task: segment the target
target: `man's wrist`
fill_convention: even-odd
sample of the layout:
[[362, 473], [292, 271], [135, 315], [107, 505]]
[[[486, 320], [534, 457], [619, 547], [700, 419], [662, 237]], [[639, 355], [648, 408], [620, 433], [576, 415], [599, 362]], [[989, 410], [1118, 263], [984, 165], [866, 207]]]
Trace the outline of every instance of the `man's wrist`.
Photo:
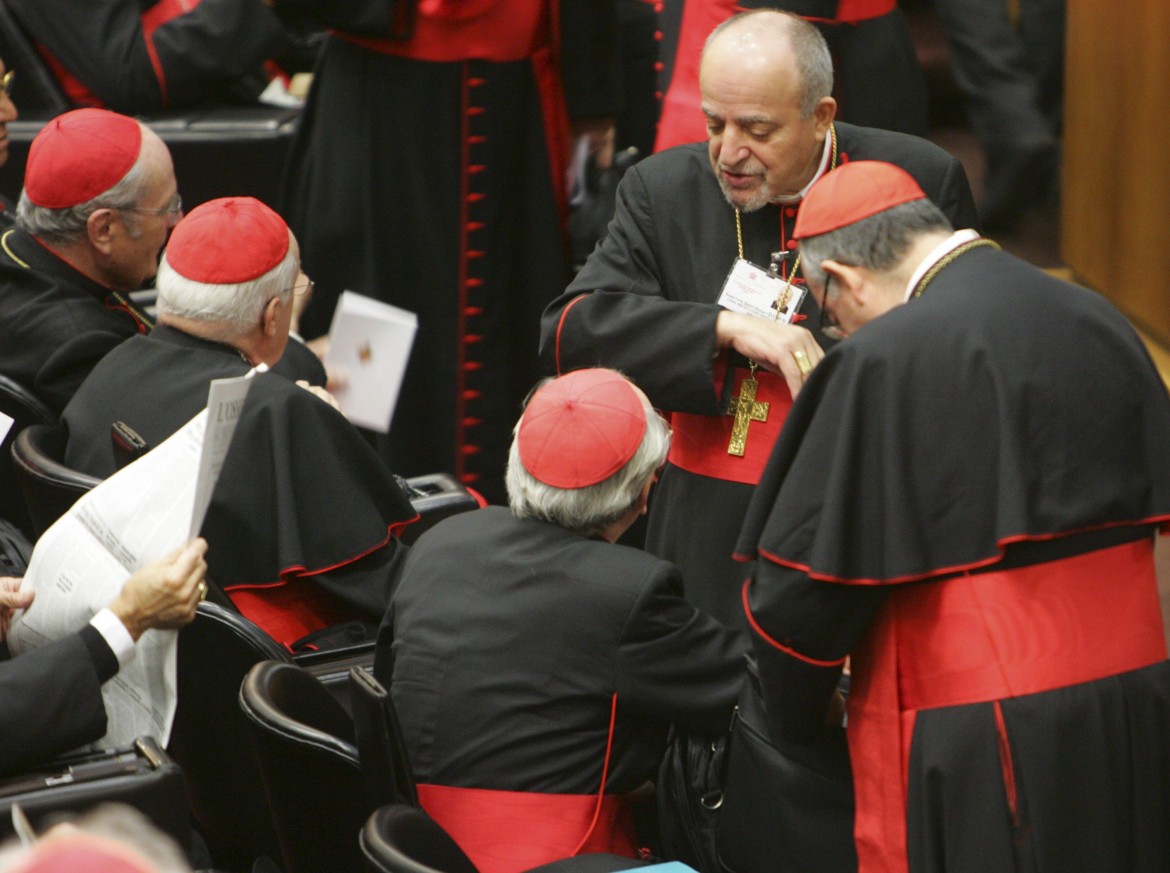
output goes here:
[[135, 639], [131, 631], [111, 608], [101, 609], [89, 622], [102, 636], [117, 659], [120, 667], [124, 667], [133, 660], [136, 653]]
[[715, 325], [715, 346], [717, 351], [727, 348], [733, 347], [735, 338], [741, 330], [743, 315], [734, 311], [724, 309], [717, 314]]

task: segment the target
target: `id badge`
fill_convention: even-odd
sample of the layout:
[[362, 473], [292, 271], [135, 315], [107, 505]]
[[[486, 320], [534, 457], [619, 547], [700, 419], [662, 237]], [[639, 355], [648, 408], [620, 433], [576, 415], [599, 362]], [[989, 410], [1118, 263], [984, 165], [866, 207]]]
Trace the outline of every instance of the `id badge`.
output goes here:
[[782, 323], [790, 323], [801, 304], [806, 291], [805, 286], [792, 283], [742, 258], [737, 258], [725, 281], [718, 301], [719, 305], [726, 309]]

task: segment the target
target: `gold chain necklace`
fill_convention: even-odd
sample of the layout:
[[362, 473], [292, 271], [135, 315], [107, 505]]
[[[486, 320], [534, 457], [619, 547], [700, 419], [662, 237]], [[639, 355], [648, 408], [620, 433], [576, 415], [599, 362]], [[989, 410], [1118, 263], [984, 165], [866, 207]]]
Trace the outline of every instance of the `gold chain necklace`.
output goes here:
[[928, 284], [936, 277], [939, 272], [949, 265], [959, 257], [967, 252], [980, 247], [989, 247], [997, 250], [1001, 248], [999, 244], [990, 239], [980, 238], [959, 245], [938, 261], [926, 272], [916, 285], [911, 295], [912, 299], [921, 296]]
[[[745, 454], [748, 428], [751, 421], [765, 422], [771, 405], [767, 402], [759, 402], [755, 400], [758, 388], [756, 375], [759, 363], [749, 359], [749, 375], [741, 382], [739, 394], [732, 397], [727, 414], [735, 416], [727, 451], [730, 455], [741, 456]], [[791, 296], [791, 289], [801, 261], [799, 252], [790, 269], [774, 310], [773, 320], [779, 317]], [[741, 215], [741, 209], [735, 208], [737, 251], [739, 259], [745, 259]], [[835, 169], [838, 162], [838, 149], [835, 125], [830, 123], [830, 155], [829, 170]]]
[[0, 237], [0, 245], [9, 258], [24, 269], [31, 269], [29, 264], [17, 256], [10, 247], [9, 242], [10, 237], [16, 232], [11, 228]]

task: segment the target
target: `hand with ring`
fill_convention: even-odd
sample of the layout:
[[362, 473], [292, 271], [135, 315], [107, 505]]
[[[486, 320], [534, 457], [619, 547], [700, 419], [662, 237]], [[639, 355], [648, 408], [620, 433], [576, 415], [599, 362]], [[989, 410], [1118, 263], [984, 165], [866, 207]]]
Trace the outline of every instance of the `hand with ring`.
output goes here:
[[207, 566], [204, 556], [208, 547], [205, 540], [197, 538], [164, 558], [143, 566], [125, 582], [120, 593], [108, 607], [120, 619], [133, 639], [138, 640], [146, 630], [154, 628], [175, 629], [193, 621], [197, 606], [206, 591], [205, 579]]
[[803, 326], [780, 323], [728, 310], [718, 312], [716, 320], [716, 348], [732, 348], [767, 371], [779, 374], [783, 377], [793, 398], [797, 397], [809, 373], [824, 355], [814, 336]]
[[803, 377], [807, 377], [813, 369], [814, 365], [809, 358], [807, 353], [802, 349], [797, 348], [792, 354], [798, 368]]

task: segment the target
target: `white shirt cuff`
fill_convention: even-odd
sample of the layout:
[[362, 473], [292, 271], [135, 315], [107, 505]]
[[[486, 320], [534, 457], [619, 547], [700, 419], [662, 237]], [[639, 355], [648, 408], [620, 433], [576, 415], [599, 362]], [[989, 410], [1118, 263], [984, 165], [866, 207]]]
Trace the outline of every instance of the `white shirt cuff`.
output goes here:
[[121, 621], [109, 608], [100, 610], [91, 620], [90, 624], [99, 631], [117, 658], [120, 668], [124, 668], [134, 659], [136, 652], [136, 645], [131, 635]]

